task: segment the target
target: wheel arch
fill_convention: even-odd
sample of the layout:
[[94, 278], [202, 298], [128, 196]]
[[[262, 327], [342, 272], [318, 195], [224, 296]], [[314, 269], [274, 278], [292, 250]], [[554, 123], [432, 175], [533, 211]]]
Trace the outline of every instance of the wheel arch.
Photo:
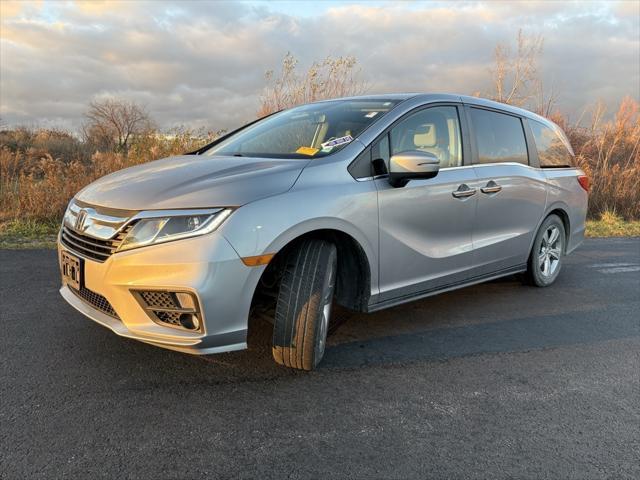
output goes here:
[[[371, 281], [372, 275], [370, 259], [363, 245], [351, 234], [337, 228], [315, 228], [315, 229], [299, 232], [294, 236], [290, 236], [277, 250], [275, 254], [261, 275], [254, 292], [254, 303], [262, 288], [276, 288], [279, 277], [289, 255], [302, 241], [311, 238], [323, 239], [331, 242], [336, 245], [338, 257], [338, 269], [336, 282], [335, 298], [338, 304], [351, 310], [360, 311], [366, 311], [371, 293]], [[272, 253], [276, 249], [271, 249]]]
[[565, 252], [569, 244], [571, 232], [570, 227], [570, 218], [568, 212], [568, 206], [560, 202], [557, 202], [548, 207], [544, 215], [542, 215], [536, 227], [535, 232], [531, 240], [529, 248], [529, 252], [531, 252], [537, 234], [543, 222], [551, 215], [557, 215], [561, 220], [565, 229]]
[[560, 207], [556, 207], [548, 212], [546, 216], [544, 217], [543, 221], [548, 217], [553, 214], [558, 216], [562, 220], [565, 231], [565, 245], [564, 243], [565, 253], [569, 244], [570, 236], [570, 219], [568, 214], [565, 209]]

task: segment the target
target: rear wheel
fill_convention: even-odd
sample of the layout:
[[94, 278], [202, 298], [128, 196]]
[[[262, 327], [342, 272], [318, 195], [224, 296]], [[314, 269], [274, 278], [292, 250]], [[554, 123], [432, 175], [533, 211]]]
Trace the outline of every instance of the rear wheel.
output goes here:
[[551, 215], [545, 219], [537, 233], [529, 259], [528, 264], [528, 269], [526, 275], [528, 282], [539, 287], [545, 287], [551, 285], [556, 279], [559, 274], [561, 267], [563, 254], [565, 250], [565, 238], [566, 240], [564, 225], [561, 219], [555, 215]]
[[324, 354], [335, 285], [337, 265], [337, 251], [335, 245], [325, 240], [309, 239], [303, 241], [299, 247], [290, 254], [281, 282], [276, 304], [272, 352], [275, 361], [280, 364], [295, 369], [311, 370], [317, 366]]

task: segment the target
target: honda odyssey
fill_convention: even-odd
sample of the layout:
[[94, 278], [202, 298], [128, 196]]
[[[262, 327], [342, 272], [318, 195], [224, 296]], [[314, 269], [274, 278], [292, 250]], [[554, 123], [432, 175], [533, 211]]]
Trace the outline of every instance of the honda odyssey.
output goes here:
[[549, 287], [560, 273], [564, 257], [583, 241], [589, 181], [575, 163], [568, 139], [557, 125], [528, 111], [482, 99], [448, 94], [393, 94], [322, 101], [281, 111], [240, 128], [191, 153], [128, 168], [101, 178], [74, 196], [65, 212], [58, 243], [63, 298], [77, 310], [121, 336], [186, 353], [209, 354], [246, 348], [248, 318], [257, 301], [273, 299], [273, 358], [285, 367], [312, 370], [323, 357], [333, 304], [355, 311], [370, 312], [511, 274], [522, 273], [530, 285]]

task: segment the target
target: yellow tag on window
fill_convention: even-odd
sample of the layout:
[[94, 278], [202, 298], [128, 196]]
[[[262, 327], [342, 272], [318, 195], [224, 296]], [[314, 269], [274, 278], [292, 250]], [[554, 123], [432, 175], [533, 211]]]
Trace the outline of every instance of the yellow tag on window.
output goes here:
[[316, 154], [319, 150], [315, 148], [309, 147], [304, 147], [304, 146], [297, 149], [296, 152], [300, 154], [312, 156]]

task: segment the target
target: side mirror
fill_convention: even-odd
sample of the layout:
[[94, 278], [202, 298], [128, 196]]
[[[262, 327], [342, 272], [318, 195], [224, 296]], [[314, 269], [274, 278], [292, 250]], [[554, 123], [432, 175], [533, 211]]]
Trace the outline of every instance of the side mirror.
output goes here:
[[397, 187], [402, 187], [412, 179], [426, 179], [434, 177], [439, 173], [439, 159], [432, 153], [420, 151], [406, 151], [394, 155], [390, 158], [389, 171], [389, 181], [392, 186]]

